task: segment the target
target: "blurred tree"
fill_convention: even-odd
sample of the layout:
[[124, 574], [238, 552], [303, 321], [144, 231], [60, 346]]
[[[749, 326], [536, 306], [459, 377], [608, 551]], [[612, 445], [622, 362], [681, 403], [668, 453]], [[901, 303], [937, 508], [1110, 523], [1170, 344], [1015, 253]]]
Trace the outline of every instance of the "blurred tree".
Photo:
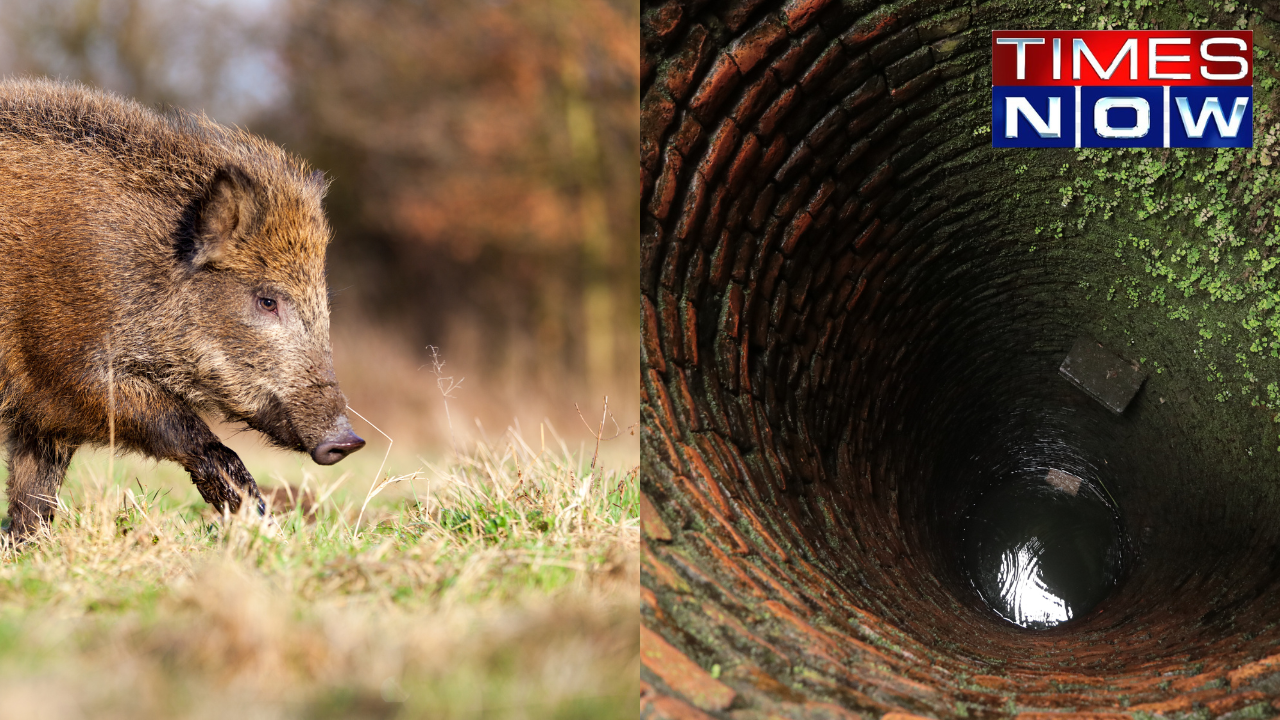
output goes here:
[[249, 123], [266, 110], [280, 105], [287, 91], [276, 51], [287, 23], [282, 0], [206, 0], [191, 3], [168, 0], [0, 0], [0, 68], [7, 74], [43, 75], [80, 81], [152, 104], [179, 105], [195, 112], [206, 111], [222, 122]]
[[452, 337], [501, 376], [529, 379], [530, 370], [549, 387], [564, 387], [564, 376], [585, 377], [585, 388], [633, 391], [638, 384], [638, 147], [639, 3], [634, 0], [295, 0], [284, 53], [292, 96], [275, 132], [334, 176], [330, 206], [337, 230], [335, 285], [350, 284], [375, 315], [408, 321], [423, 343]]

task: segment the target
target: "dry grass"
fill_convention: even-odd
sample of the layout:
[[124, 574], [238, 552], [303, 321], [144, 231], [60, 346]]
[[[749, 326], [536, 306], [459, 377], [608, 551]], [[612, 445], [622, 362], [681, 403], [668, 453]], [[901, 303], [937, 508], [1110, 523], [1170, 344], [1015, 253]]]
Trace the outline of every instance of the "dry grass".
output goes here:
[[[201, 718], [634, 717], [638, 690], [638, 493], [634, 471], [589, 469], [590, 455], [543, 448], [509, 432], [499, 444], [479, 445], [444, 465], [423, 467], [408, 475], [374, 476], [381, 454], [369, 453], [353, 474], [322, 480], [299, 471], [275, 497], [304, 495], [313, 506], [275, 508], [280, 533], [248, 518], [215, 519], [178, 471], [126, 458], [115, 460], [112, 479], [104, 454], [76, 460], [57, 523], [34, 547], [0, 550], [0, 696], [5, 716], [53, 718]], [[369, 499], [369, 488], [387, 488]]]

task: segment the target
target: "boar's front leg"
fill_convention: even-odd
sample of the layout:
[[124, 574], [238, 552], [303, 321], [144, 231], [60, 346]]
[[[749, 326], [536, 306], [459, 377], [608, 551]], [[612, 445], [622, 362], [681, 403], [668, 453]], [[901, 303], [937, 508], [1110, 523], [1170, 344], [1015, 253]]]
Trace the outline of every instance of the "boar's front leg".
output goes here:
[[234, 514], [240, 509], [242, 496], [254, 503], [260, 514], [265, 514], [265, 505], [255, 481], [236, 453], [222, 443], [203, 420], [190, 409], [175, 399], [144, 391], [135, 396], [124, 387], [116, 391], [119, 399], [117, 429], [121, 441], [157, 458], [177, 462], [187, 470], [203, 499], [220, 512], [225, 508]]
[[212, 431], [208, 431], [210, 440], [194, 444], [183, 456], [174, 458], [188, 471], [203, 499], [220, 511], [225, 507], [231, 514], [239, 511], [242, 497], [255, 504], [259, 514], [266, 514], [265, 503], [253, 478], [235, 452], [221, 443]]
[[13, 538], [18, 541], [25, 539], [39, 527], [52, 521], [57, 503], [57, 494], [77, 446], [67, 440], [37, 433], [26, 424], [18, 421], [10, 431], [8, 441], [9, 454], [8, 465], [9, 470], [8, 491], [10, 530]]

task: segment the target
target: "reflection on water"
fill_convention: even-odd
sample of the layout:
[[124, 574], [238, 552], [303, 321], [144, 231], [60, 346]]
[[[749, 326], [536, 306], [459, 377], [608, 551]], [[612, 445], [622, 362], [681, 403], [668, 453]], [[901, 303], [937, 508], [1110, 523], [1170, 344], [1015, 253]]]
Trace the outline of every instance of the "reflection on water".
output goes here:
[[964, 568], [983, 600], [1001, 616], [1021, 626], [1036, 629], [1049, 628], [1087, 613], [1113, 589], [1121, 566], [1121, 532], [1114, 508], [1096, 484], [1058, 469], [1028, 473], [996, 485], [974, 505], [964, 523]]
[[999, 595], [1006, 605], [1009, 612], [1009, 619], [1022, 626], [1037, 624], [1052, 626], [1072, 618], [1071, 610], [1064, 599], [1055, 595], [1040, 578], [1039, 552], [1042, 546], [1037, 539], [1024, 546], [1007, 551], [1002, 556], [999, 574]]

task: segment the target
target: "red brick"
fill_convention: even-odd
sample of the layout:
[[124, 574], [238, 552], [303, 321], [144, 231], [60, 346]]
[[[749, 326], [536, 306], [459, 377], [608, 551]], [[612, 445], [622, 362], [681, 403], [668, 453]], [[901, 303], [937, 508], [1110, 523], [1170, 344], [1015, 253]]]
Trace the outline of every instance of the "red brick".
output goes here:
[[[1055, 684], [1062, 686], [1071, 685], [1093, 687], [1105, 687], [1113, 684], [1114, 678], [1090, 676], [1072, 673], [1053, 673], [1042, 676], [1048, 686]], [[1114, 651], [1108, 651], [1110, 655]], [[1173, 687], [1177, 687], [1176, 681]]]
[[[1050, 690], [1046, 692], [1030, 694], [1021, 692], [1016, 695], [1016, 702], [1019, 706], [1041, 708], [1047, 710], [1068, 709], [1072, 710], [1097, 704], [1095, 696], [1089, 694], [1071, 693]], [[1038, 718], [1037, 720], [1048, 720], [1048, 718]], [[1092, 720], [1089, 718], [1082, 718], [1078, 720]], [[1025, 687], [1025, 681], [1019, 685]], [[1105, 703], [1109, 706], [1115, 703]]]
[[1257, 691], [1247, 691], [1228, 696], [1205, 704], [1210, 713], [1215, 716], [1220, 715], [1237, 710], [1246, 706], [1266, 700], [1268, 696], [1264, 693]]
[[739, 324], [741, 319], [744, 299], [744, 295], [741, 285], [732, 282], [724, 296], [722, 311], [723, 326], [722, 330], [728, 337], [737, 338], [739, 334]]
[[747, 133], [742, 140], [738, 153], [734, 158], [727, 171], [725, 182], [730, 191], [737, 191], [747, 178], [750, 170], [754, 168], [761, 156], [762, 147], [756, 135], [752, 133]]
[[[664, 351], [675, 363], [682, 364], [684, 360], [683, 343], [679, 313], [679, 304], [674, 292], [666, 287], [661, 287], [658, 294], [657, 313], [660, 344]], [[673, 247], [672, 254], [679, 252]]]
[[825, 36], [819, 27], [814, 27], [802, 37], [793, 42], [792, 46], [785, 51], [772, 62], [770, 68], [783, 83], [789, 83], [802, 65], [817, 54], [825, 41]]
[[746, 555], [750, 553], [750, 547], [740, 534], [706, 497], [698, 486], [685, 476], [677, 476], [677, 480], [681, 482], [686, 493], [686, 498], [702, 518], [707, 527], [708, 532], [714, 533], [720, 540], [726, 544], [731, 552], [738, 555]]
[[791, 565], [804, 582], [817, 593], [829, 598], [834, 595], [839, 595], [841, 591], [833, 585], [828, 577], [802, 558], [794, 558]]
[[[881, 226], [881, 220], [878, 217], [870, 222], [854, 241], [853, 246], [856, 250], [862, 250], [869, 242], [872, 238], [876, 236]], [[862, 290], [865, 283], [865, 275], [860, 280], [860, 284], [855, 295], [850, 301], [847, 307], [851, 310]]]
[[675, 103], [654, 85], [645, 95], [641, 103], [641, 133], [643, 138], [658, 140], [665, 134], [675, 117], [676, 111]]
[[[879, 209], [883, 206], [889, 197], [889, 193], [882, 193], [869, 200], [864, 206], [858, 217], [858, 222], [865, 222], [877, 213]], [[884, 238], [890, 237], [893, 233], [886, 233], [882, 231], [877, 237]]]
[[787, 29], [777, 16], [769, 16], [728, 45], [728, 53], [743, 74], [750, 72], [761, 60], [765, 58], [776, 44], [787, 37]]
[[661, 373], [665, 373], [667, 369], [665, 359], [660, 347], [659, 333], [656, 310], [648, 295], [642, 295], [642, 341], [648, 363], [651, 368]]
[[[750, 575], [756, 579], [759, 584], [768, 588], [774, 596], [780, 598], [792, 608], [806, 613], [808, 608], [799, 598], [780, 582], [778, 578], [782, 577], [775, 564], [765, 571], [752, 562], [744, 561], [741, 566]], [[766, 564], [770, 564], [767, 558], [761, 558]], [[753, 557], [762, 557], [757, 554]]]
[[680, 217], [672, 234], [674, 239], [683, 241], [691, 238], [691, 232], [696, 226], [706, 204], [706, 199], [708, 183], [704, 175], [699, 172], [694, 172], [690, 180], [689, 186], [685, 194]]
[[666, 95], [651, 87], [641, 104], [641, 167], [651, 172], [656, 170], [660, 157], [661, 139], [667, 131], [675, 117], [677, 107]]
[[[651, 393], [657, 396], [655, 399], [659, 410], [664, 415], [663, 420], [667, 423], [673, 422], [675, 418], [674, 408], [666, 391], [665, 385], [656, 370], [650, 369], [648, 375], [651, 386], [649, 389]], [[680, 466], [683, 467], [684, 463], [682, 458], [680, 458]]]
[[[647, 437], [657, 445], [656, 449], [660, 455], [658, 459], [667, 462], [676, 473], [684, 470], [682, 458], [678, 455], [674, 445], [667, 433], [665, 426], [669, 419], [659, 418], [657, 412], [653, 406], [654, 398], [650, 398], [648, 404], [642, 407], [642, 438]], [[652, 385], [641, 387], [645, 395], [653, 395]]]
[[798, 85], [807, 93], [816, 95], [817, 86], [826, 81], [834, 71], [848, 63], [843, 51], [843, 47], [838, 43], [831, 43], [803, 74], [798, 81]]
[[818, 12], [832, 0], [788, 0], [782, 10], [782, 15], [792, 33], [796, 33], [808, 25], [815, 17]]
[[1131, 716], [1123, 713], [1091, 712], [1023, 712], [1015, 716], [1015, 720], [1131, 720]]
[[682, 333], [684, 340], [684, 353], [689, 367], [696, 367], [698, 363], [697, 334], [697, 317], [695, 307], [687, 300], [682, 300], [680, 305], [683, 309], [682, 316]]
[[647, 494], [640, 492], [640, 519], [644, 534], [655, 540], [668, 541], [672, 540], [672, 534], [654, 507]]
[[652, 589], [642, 586], [640, 587], [640, 598], [643, 605], [649, 607], [655, 618], [659, 620], [664, 620], [664, 614], [657, 600], [656, 595]]
[[852, 49], [857, 49], [870, 42], [886, 36], [897, 29], [898, 23], [898, 17], [890, 10], [882, 8], [874, 11], [855, 23], [850, 29], [840, 36], [841, 43]]
[[666, 219], [670, 211], [677, 189], [679, 173], [683, 165], [683, 157], [672, 148], [668, 148], [663, 161], [661, 171], [655, 182], [653, 192], [648, 209], [653, 216], [660, 220]]
[[723, 575], [729, 578], [734, 589], [740, 595], [753, 597], [758, 600], [763, 600], [768, 597], [761, 587], [741, 568], [740, 562], [723, 551], [716, 543], [712, 542], [704, 535], [700, 533], [690, 533], [690, 537], [706, 555], [710, 555]]
[[[700, 557], [697, 559], [683, 547], [667, 546], [663, 548], [663, 556], [673, 570], [677, 572], [693, 587], [708, 590], [702, 595], [715, 598], [723, 604], [735, 607], [745, 607], [746, 601], [733, 590], [706, 572], [703, 566], [706, 561]], [[704, 541], [697, 546], [702, 548], [708, 540], [702, 533], [690, 532], [687, 536]], [[695, 538], [701, 534], [702, 538]]]
[[828, 178], [823, 183], [815, 192], [810, 201], [806, 207], [807, 212], [811, 215], [816, 217], [835, 190], [835, 183], [833, 179]]
[[722, 489], [703, 459], [701, 453], [691, 446], [682, 444], [680, 448], [684, 453], [691, 469], [701, 480], [701, 488], [712, 501], [716, 510], [726, 518], [731, 516], [731, 509]]
[[[891, 657], [884, 652], [846, 634], [834, 629], [824, 629], [824, 633], [829, 637], [839, 641], [842, 650], [855, 650], [863, 654], [874, 663], [880, 663], [890, 667], [898, 668], [901, 664], [901, 659]], [[910, 682], [903, 679], [902, 682]]]
[[880, 720], [931, 720], [931, 719], [923, 716], [900, 712], [890, 712], [882, 716]]
[[[793, 86], [782, 91], [764, 111], [757, 123], [758, 133], [763, 137], [771, 137], [778, 124], [792, 108], [799, 96], [799, 91]], [[775, 141], [781, 139], [781, 135]]]
[[1204, 672], [1193, 676], [1183, 677], [1173, 681], [1172, 688], [1177, 691], [1182, 692], [1200, 689], [1200, 688], [1209, 683], [1225, 677], [1226, 674], [1224, 670], [1219, 669], [1211, 672]]
[[780, 182], [784, 181], [794, 172], [802, 168], [806, 169], [813, 165], [813, 150], [806, 141], [802, 141], [794, 147], [792, 152], [774, 175], [773, 179]]
[[763, 524], [751, 509], [745, 504], [734, 503], [734, 507], [738, 516], [746, 519], [756, 534], [773, 552], [778, 562], [788, 562], [788, 555], [766, 530]]
[[933, 86], [942, 78], [943, 68], [935, 67], [916, 76], [890, 91], [891, 97], [895, 105], [900, 105]]
[[642, 34], [647, 36], [660, 43], [665, 41], [679, 26], [684, 17], [684, 8], [679, 2], [671, 1], [661, 6], [645, 12], [642, 21]]
[[[805, 720], [866, 720], [867, 716], [830, 703], [812, 701], [804, 704], [803, 709], [799, 717]], [[881, 718], [889, 718], [894, 715], [902, 715], [913, 718], [919, 716], [911, 716], [900, 713], [887, 713]]]
[[816, 123], [806, 136], [806, 143], [816, 149], [821, 149], [834, 134], [847, 125], [847, 114], [839, 107], [833, 108]]
[[804, 205], [808, 195], [811, 182], [808, 177], [803, 177], [796, 183], [792, 189], [779, 199], [774, 209], [774, 216], [782, 220], [787, 220]]
[[[681, 412], [684, 427], [690, 431], [696, 432], [703, 429], [699, 414], [691, 393], [688, 387], [683, 370], [675, 368], [671, 374], [671, 383], [674, 394], [675, 403]], [[689, 460], [689, 453], [685, 448], [685, 458]]]
[[702, 710], [719, 711], [729, 707], [737, 695], [734, 691], [714, 678], [706, 671], [652, 630], [642, 625], [640, 629], [640, 641], [642, 664], [654, 674], [659, 677], [674, 691]]
[[1191, 708], [1193, 703], [1192, 698], [1185, 696], [1163, 701], [1133, 705], [1128, 708], [1131, 712], [1145, 712], [1153, 714], [1163, 714], [1171, 712], [1187, 710]]
[[968, 12], [961, 10], [949, 15], [940, 16], [917, 25], [922, 41], [929, 42], [958, 33], [968, 27], [971, 19]]
[[677, 592], [684, 593], [690, 592], [690, 588], [686, 582], [667, 565], [654, 555], [647, 542], [642, 545], [641, 562], [642, 560], [642, 569], [647, 569], [654, 579], [663, 585]]
[[731, 118], [727, 118], [722, 121], [708, 141], [707, 151], [698, 165], [698, 170], [709, 181], [714, 179], [717, 171], [732, 154], [737, 145], [741, 135], [735, 122]]
[[737, 636], [743, 641], [753, 647], [766, 650], [773, 654], [776, 662], [785, 666], [791, 664], [791, 658], [782, 651], [749, 630], [738, 618], [713, 603], [709, 601], [702, 604], [703, 611], [712, 622], [726, 629]]
[[674, 55], [670, 61], [661, 68], [659, 81], [665, 88], [670, 96], [678, 102], [684, 99], [705, 53], [710, 51], [706, 44], [707, 30], [698, 24], [690, 30], [679, 52]]
[[1247, 664], [1227, 674], [1232, 689], [1236, 689], [1255, 680], [1260, 677], [1267, 674], [1280, 671], [1280, 654], [1267, 657], [1252, 663]]
[[[724, 448], [712, 441], [715, 435], [697, 434], [694, 438], [695, 443], [700, 452], [701, 456], [719, 483], [720, 487], [728, 497], [734, 496], [737, 484], [736, 470], [729, 461], [728, 457], [723, 454]], [[731, 508], [726, 507], [725, 513], [726, 517], [735, 518]]]
[[685, 113], [682, 117], [680, 126], [673, 132], [667, 145], [668, 149], [673, 149], [686, 159], [689, 157], [694, 147], [705, 134], [703, 125], [692, 113]]
[[736, 33], [743, 27], [763, 2], [765, 0], [729, 0], [717, 4], [717, 14], [724, 22], [731, 32]]
[[874, 75], [846, 97], [841, 103], [841, 107], [848, 111], [857, 110], [860, 106], [877, 98], [885, 92], [887, 86], [882, 75]]
[[663, 695], [655, 694], [641, 700], [641, 713], [640, 717], [644, 720], [715, 720], [711, 716], [678, 699]]
[[779, 250], [785, 255], [790, 256], [807, 229], [812, 225], [813, 217], [806, 211], [802, 210], [796, 213], [792, 218], [783, 234], [783, 239]]
[[1015, 682], [1003, 677], [979, 674], [972, 676], [971, 681], [980, 686], [994, 690], [1001, 691], [1010, 691], [1018, 688]]
[[776, 95], [779, 87], [775, 74], [770, 72], [763, 74], [744, 89], [738, 101], [729, 113], [740, 125], [744, 125], [760, 111], [768, 101]]
[[862, 184], [858, 190], [858, 194], [864, 197], [868, 197], [880, 191], [884, 186], [893, 176], [893, 167], [888, 163], [884, 163], [873, 171], [869, 177]]
[[739, 382], [738, 365], [739, 355], [732, 339], [722, 333], [716, 340], [714, 347], [715, 353], [715, 359], [720, 381], [727, 391], [735, 395], [739, 393]]
[[793, 630], [793, 634], [803, 652], [822, 658], [836, 665], [841, 665], [845, 656], [828, 635], [815, 628], [790, 608], [783, 604], [776, 601], [764, 601], [763, 606], [769, 609], [775, 617], [786, 622]]
[[[738, 199], [733, 196], [723, 182], [713, 183], [713, 189], [710, 194], [707, 212], [700, 232], [697, 236], [700, 246], [709, 244], [710, 239], [718, 238], [724, 220], [731, 207], [737, 205]], [[693, 288], [696, 292], [699, 286], [693, 284], [705, 279], [705, 267], [704, 258], [699, 255], [697, 264], [691, 264], [686, 282], [686, 288]]]
[[703, 119], [712, 117], [719, 106], [726, 98], [729, 92], [737, 83], [741, 74], [736, 64], [728, 54], [717, 55], [714, 63], [690, 100], [689, 107]]

